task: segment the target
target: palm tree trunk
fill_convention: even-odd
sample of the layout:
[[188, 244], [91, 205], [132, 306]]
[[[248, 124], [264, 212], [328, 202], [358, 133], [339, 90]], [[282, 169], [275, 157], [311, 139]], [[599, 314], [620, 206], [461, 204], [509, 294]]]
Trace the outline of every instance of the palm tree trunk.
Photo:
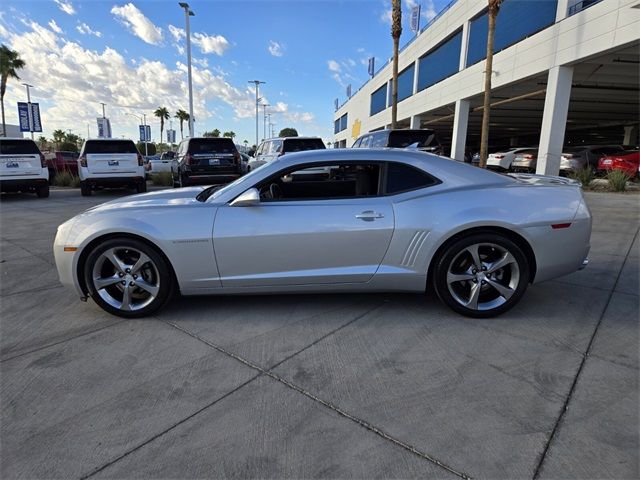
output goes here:
[[0, 136], [6, 137], [6, 123], [5, 118], [4, 99], [4, 95], [0, 100], [1, 109], [2, 121], [2, 135]]
[[181, 139], [184, 139], [183, 132], [183, 119], [180, 119], [180, 125]]
[[394, 38], [393, 43], [393, 61], [392, 84], [392, 97], [391, 128], [395, 129], [397, 126], [397, 113], [398, 91], [398, 66], [399, 44], [399, 39]]
[[160, 152], [162, 149], [163, 132], [164, 124], [164, 120], [161, 118], [160, 124], [161, 122], [160, 129], [160, 139], [158, 144]]
[[485, 80], [484, 93], [483, 112], [481, 132], [480, 159], [479, 166], [485, 169], [488, 155], [488, 146], [489, 130], [492, 75], [493, 52], [495, 31], [497, 12], [490, 11], [488, 15], [488, 26], [487, 49], [485, 68]]

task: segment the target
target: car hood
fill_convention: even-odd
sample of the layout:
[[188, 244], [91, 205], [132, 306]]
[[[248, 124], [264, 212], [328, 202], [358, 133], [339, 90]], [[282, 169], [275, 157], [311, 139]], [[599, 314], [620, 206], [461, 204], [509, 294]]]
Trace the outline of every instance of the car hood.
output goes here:
[[195, 197], [206, 187], [200, 186], [176, 189], [168, 189], [123, 197], [98, 205], [85, 211], [84, 214], [95, 213], [102, 213], [116, 210], [129, 209], [139, 209], [186, 205], [201, 204]]

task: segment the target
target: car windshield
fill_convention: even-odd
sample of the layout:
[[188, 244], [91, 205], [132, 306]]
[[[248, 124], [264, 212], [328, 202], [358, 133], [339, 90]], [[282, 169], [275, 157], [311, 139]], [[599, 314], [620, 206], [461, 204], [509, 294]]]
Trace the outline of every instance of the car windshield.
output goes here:
[[284, 153], [289, 153], [309, 150], [322, 149], [326, 148], [322, 140], [318, 138], [319, 139], [288, 139], [284, 141]]
[[10, 155], [11, 154], [39, 154], [40, 152], [37, 146], [33, 141], [29, 140], [0, 140], [0, 154]]
[[434, 146], [438, 146], [439, 144], [433, 131], [427, 130], [406, 130], [404, 131], [392, 131], [389, 136], [388, 147], [397, 148], [405, 148], [413, 144], [418, 143], [418, 148], [422, 148]]
[[201, 139], [192, 139], [189, 143], [188, 152], [192, 154], [219, 153], [236, 153], [236, 146], [230, 138], [203, 138]]
[[113, 153], [126, 154], [137, 154], [138, 152], [135, 145], [132, 141], [120, 140], [99, 141], [94, 140], [85, 142], [84, 154], [109, 154]]
[[228, 191], [241, 182], [244, 182], [250, 179], [258, 173], [262, 169], [268, 165], [272, 164], [274, 162], [270, 162], [259, 166], [253, 169], [248, 173], [240, 177], [233, 182], [221, 187], [220, 185], [216, 185], [209, 187], [198, 194], [195, 198], [199, 201], [204, 202], [211, 198], [215, 199], [216, 198]]

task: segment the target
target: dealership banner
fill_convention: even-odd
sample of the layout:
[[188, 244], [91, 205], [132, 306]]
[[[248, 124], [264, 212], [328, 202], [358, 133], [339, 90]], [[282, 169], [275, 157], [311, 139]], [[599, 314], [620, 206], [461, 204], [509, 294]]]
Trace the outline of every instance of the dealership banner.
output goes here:
[[111, 138], [112, 136], [110, 121], [108, 118], [99, 117], [97, 118], [98, 136], [100, 138]]
[[30, 124], [29, 105], [25, 102], [17, 102], [18, 107], [19, 125], [21, 132], [31, 132]]
[[168, 129], [166, 133], [167, 133], [167, 143], [174, 144], [176, 143], [176, 131], [172, 129]]
[[370, 57], [368, 63], [368, 72], [371, 77], [373, 77], [375, 73], [375, 57]]
[[352, 87], [350, 83], [346, 88], [346, 94], [349, 99], [352, 95]]
[[149, 125], [139, 125], [139, 137], [141, 142], [150, 142], [151, 140], [151, 130]]
[[420, 15], [421, 7], [420, 5], [416, 5], [411, 9], [410, 26], [411, 30], [415, 33], [418, 33], [420, 26]]
[[39, 103], [31, 103], [31, 132], [42, 132], [42, 127], [40, 114], [39, 107]]

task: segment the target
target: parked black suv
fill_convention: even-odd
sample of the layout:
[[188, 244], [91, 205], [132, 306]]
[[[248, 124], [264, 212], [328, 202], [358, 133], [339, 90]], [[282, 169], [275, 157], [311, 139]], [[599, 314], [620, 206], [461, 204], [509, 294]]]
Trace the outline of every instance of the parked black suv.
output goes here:
[[433, 153], [437, 155], [442, 155], [443, 151], [442, 147], [436, 136], [434, 131], [429, 129], [387, 129], [368, 133], [359, 137], [351, 148], [381, 148], [385, 147], [396, 148], [406, 148], [417, 143], [417, 149], [424, 152]]
[[223, 137], [202, 137], [200, 138], [189, 138], [182, 141], [179, 146], [171, 167], [174, 187], [181, 187], [199, 184], [222, 184], [231, 182], [242, 175], [242, 166], [241, 157], [231, 138]]

